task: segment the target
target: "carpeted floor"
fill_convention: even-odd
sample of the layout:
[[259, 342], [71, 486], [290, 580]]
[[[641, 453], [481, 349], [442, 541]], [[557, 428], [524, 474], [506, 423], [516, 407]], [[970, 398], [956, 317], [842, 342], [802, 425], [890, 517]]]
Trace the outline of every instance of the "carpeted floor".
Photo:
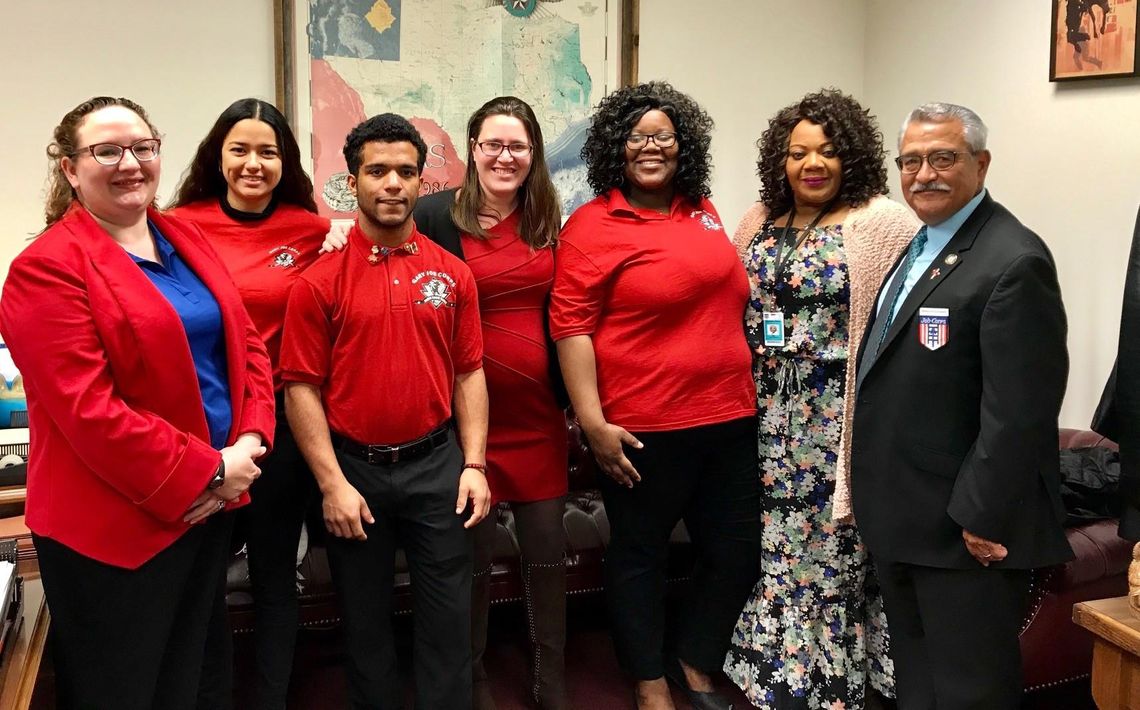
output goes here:
[[[633, 707], [630, 685], [620, 672], [608, 634], [600, 596], [572, 597], [568, 612], [567, 681], [572, 707], [587, 710], [627, 710]], [[337, 630], [304, 630], [300, 636], [290, 696], [290, 708], [297, 710], [323, 710], [346, 707], [344, 678], [340, 665], [340, 639]], [[492, 624], [486, 660], [499, 710], [522, 710], [531, 708], [527, 694], [527, 652], [525, 618], [522, 605], [496, 606], [492, 611]], [[1023, 710], [1095, 710], [1086, 681], [1027, 696]], [[240, 682], [249, 676], [250, 636], [239, 636], [236, 640], [238, 691], [237, 708], [250, 707], [249, 689]], [[410, 640], [412, 619], [403, 617], [396, 620], [395, 628], [401, 641], [401, 672], [408, 682], [408, 708], [412, 707]], [[723, 691], [735, 700], [737, 710], [753, 708], [733, 686], [724, 680]], [[674, 690], [674, 699], [680, 709], [690, 707], [678, 691]]]

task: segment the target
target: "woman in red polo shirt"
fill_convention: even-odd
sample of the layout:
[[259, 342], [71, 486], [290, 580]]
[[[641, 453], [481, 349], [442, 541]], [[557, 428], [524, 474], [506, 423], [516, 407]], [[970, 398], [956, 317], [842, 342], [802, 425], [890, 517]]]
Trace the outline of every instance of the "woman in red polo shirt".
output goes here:
[[[711, 120], [691, 98], [660, 81], [623, 88], [605, 97], [596, 110], [582, 152], [596, 198], [576, 211], [561, 232], [549, 320], [572, 404], [604, 475], [600, 483], [612, 534], [606, 557], [607, 588], [615, 646], [622, 666], [636, 679], [639, 708], [673, 708], [664, 675], [684, 689], [695, 708], [728, 708], [731, 704], [713, 691], [710, 674], [720, 671], [736, 619], [758, 575], [761, 530], [755, 389], [750, 374], [752, 354], [744, 336], [743, 315], [750, 292], [746, 276], [709, 197]], [[683, 603], [675, 647], [665, 649], [665, 560], [669, 536], [679, 520], [685, 521], [698, 558], [693, 583]]]
[[273, 432], [271, 371], [265, 349], [222, 262], [195, 225], [158, 213], [153, 204], [161, 173], [160, 138], [141, 107], [125, 98], [94, 97], [67, 113], [54, 132], [45, 230], [12, 262], [0, 301], [0, 330], [25, 381], [31, 436], [26, 520], [33, 534], [50, 615], [58, 706], [133, 709], [219, 707], [229, 668], [203, 674], [208, 623], [220, 603], [231, 528], [229, 517], [216, 512], [248, 501], [245, 491], [260, 472], [253, 460], [264, 454]]
[[285, 419], [278, 359], [288, 291], [301, 272], [316, 260], [330, 221], [317, 215], [311, 180], [301, 166], [298, 146], [284, 116], [271, 104], [249, 97], [228, 106], [200, 144], [171, 205], [172, 214], [200, 225], [230, 270], [251, 317], [265, 343], [274, 369], [277, 420], [274, 452], [260, 464], [267, 474], [251, 491], [251, 504], [242, 515], [255, 616], [255, 707], [267, 709], [285, 708], [298, 620], [297, 575], [298, 543], [306, 508], [316, 495], [316, 484], [297, 447]]

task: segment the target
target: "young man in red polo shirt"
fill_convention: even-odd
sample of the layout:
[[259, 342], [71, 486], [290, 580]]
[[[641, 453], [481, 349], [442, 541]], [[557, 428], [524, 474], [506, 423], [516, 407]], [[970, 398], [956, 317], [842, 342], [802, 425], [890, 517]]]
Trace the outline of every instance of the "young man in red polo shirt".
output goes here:
[[[389, 619], [396, 546], [404, 548], [411, 573], [415, 627], [414, 657], [418, 708], [467, 708], [471, 706], [470, 603], [472, 564], [466, 530], [488, 514], [490, 495], [484, 475], [488, 398], [482, 366], [482, 343], [475, 282], [466, 264], [419, 234], [412, 219], [427, 148], [414, 126], [399, 116], [384, 113], [360, 124], [347, 136], [344, 152], [359, 210], [345, 250], [322, 257], [302, 275], [291, 292], [285, 322], [281, 359], [288, 421], [323, 494], [323, 516], [330, 534], [328, 556], [345, 623], [350, 701], [353, 707], [401, 708], [403, 701]], [[459, 440], [450, 425], [453, 415]]]

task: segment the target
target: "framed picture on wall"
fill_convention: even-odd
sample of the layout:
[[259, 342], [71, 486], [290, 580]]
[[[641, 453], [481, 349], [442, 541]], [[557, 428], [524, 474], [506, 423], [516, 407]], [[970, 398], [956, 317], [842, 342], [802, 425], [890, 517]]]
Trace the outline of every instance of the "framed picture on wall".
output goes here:
[[331, 218], [350, 218], [357, 207], [347, 188], [342, 146], [350, 129], [369, 116], [388, 111], [403, 115], [417, 127], [429, 147], [422, 188], [424, 194], [460, 186], [465, 170], [467, 119], [484, 102], [499, 95], [515, 95], [534, 108], [544, 135], [547, 160], [566, 214], [592, 197], [579, 156], [592, 107], [611, 89], [635, 80], [637, 0], [275, 0], [278, 104], [296, 130], [304, 164], [311, 171], [320, 212]]
[[1051, 0], [1052, 12], [1050, 58], [1050, 81], [1062, 81], [1131, 76], [1137, 75], [1137, 46], [1136, 37], [1138, 0]]

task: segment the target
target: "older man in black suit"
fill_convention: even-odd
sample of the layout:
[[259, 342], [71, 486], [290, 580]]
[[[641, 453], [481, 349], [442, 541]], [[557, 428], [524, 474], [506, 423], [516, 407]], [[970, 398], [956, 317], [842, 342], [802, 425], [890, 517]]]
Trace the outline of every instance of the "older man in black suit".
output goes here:
[[1021, 685], [1018, 635], [1031, 568], [1061, 562], [1073, 556], [1061, 528], [1057, 420], [1067, 378], [1066, 321], [1052, 256], [1043, 241], [989, 196], [983, 184], [992, 158], [986, 147], [986, 127], [973, 111], [953, 104], [926, 104], [912, 111], [903, 125], [898, 160], [905, 198], [924, 224], [884, 283], [861, 349], [855, 414], [852, 470], [854, 513], [880, 577], [902, 710], [995, 710], [1018, 707]]

